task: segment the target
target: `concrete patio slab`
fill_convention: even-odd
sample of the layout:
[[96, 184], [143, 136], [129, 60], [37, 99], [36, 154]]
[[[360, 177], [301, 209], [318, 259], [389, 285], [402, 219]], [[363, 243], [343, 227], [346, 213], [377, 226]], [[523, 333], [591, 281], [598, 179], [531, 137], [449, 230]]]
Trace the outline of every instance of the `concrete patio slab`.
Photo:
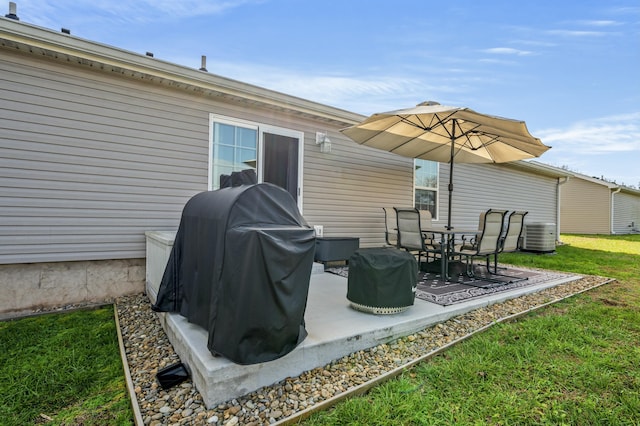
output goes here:
[[305, 319], [308, 336], [297, 348], [280, 359], [253, 365], [238, 365], [222, 357], [213, 357], [207, 348], [208, 333], [205, 329], [189, 323], [184, 317], [173, 313], [159, 313], [162, 325], [181, 360], [188, 366], [194, 383], [208, 408], [212, 408], [220, 403], [246, 394], [263, 387], [327, 364], [348, 354], [397, 339], [472, 310], [579, 279], [581, 276], [568, 276], [527, 287], [490, 295], [479, 299], [448, 306], [443, 306], [417, 299], [412, 307], [404, 312], [392, 315], [376, 315], [360, 312], [351, 308], [347, 299], [347, 278], [329, 273], [313, 273], [311, 278]]

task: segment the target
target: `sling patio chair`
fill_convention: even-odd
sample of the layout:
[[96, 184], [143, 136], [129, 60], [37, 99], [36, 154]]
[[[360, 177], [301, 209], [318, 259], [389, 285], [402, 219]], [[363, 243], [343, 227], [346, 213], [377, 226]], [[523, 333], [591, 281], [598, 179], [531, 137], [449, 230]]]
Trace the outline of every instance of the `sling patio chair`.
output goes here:
[[500, 210], [490, 209], [485, 212], [480, 234], [478, 236], [467, 243], [463, 243], [462, 246], [454, 251], [454, 255], [458, 255], [466, 258], [466, 272], [469, 277], [475, 277], [473, 259], [476, 257], [485, 257], [487, 270], [491, 273], [490, 266], [490, 256], [496, 256], [500, 249], [501, 240], [504, 224], [504, 218], [507, 212], [506, 210]]
[[437, 254], [441, 254], [441, 249], [440, 244], [426, 238], [422, 231], [422, 227], [420, 213], [417, 208], [402, 208], [394, 207], [397, 221], [398, 248], [404, 249], [410, 252], [417, 252], [419, 265], [421, 265], [421, 257], [423, 252], [426, 256], [427, 263], [429, 260], [429, 254], [433, 254], [434, 261]]
[[432, 215], [429, 210], [419, 209], [420, 220], [420, 224], [421, 230], [423, 234], [423, 238], [428, 241], [433, 245], [434, 238], [435, 238], [433, 233], [429, 233], [424, 231], [425, 229], [429, 229], [433, 227], [432, 220]]
[[521, 250], [521, 239], [524, 226], [524, 217], [529, 213], [526, 211], [514, 211], [509, 214], [507, 222], [507, 228], [503, 237], [501, 237], [498, 251], [494, 256], [494, 263], [493, 272], [487, 265], [487, 268], [491, 274], [523, 280], [528, 279], [519, 277], [508, 275], [498, 273], [498, 269], [507, 269], [505, 268], [498, 268], [498, 253], [504, 253], [515, 252]]
[[397, 247], [398, 245], [398, 238], [397, 225], [396, 214], [394, 208], [390, 207], [381, 207], [384, 213], [385, 221], [385, 241], [388, 246]]

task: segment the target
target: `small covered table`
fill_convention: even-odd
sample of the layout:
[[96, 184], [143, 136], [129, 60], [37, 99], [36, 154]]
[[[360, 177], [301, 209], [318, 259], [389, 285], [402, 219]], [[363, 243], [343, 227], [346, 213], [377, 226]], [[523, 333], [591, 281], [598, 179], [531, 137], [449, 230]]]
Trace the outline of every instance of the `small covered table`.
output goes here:
[[405, 251], [393, 248], [363, 248], [356, 250], [349, 260], [348, 287], [347, 298], [354, 309], [375, 314], [392, 314], [404, 311], [414, 304], [415, 294], [418, 277], [418, 264], [413, 255]]

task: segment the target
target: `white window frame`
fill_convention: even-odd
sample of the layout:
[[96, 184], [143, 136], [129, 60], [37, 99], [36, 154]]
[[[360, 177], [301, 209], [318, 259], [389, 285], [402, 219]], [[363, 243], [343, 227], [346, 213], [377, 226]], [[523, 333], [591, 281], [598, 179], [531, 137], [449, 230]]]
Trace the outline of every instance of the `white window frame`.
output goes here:
[[[436, 208], [436, 214], [434, 218], [433, 216], [433, 221], [438, 222], [440, 217], [440, 189], [439, 191], [440, 183], [440, 163], [436, 162], [437, 166], [437, 172], [436, 181], [438, 186], [434, 188], [435, 187], [425, 187], [416, 185], [416, 161], [419, 159], [414, 159], [413, 164], [413, 173], [412, 177], [413, 189], [413, 204], [415, 207], [416, 200], [415, 195], [417, 189], [431, 191], [435, 192]], [[424, 161], [430, 161], [429, 159]]]
[[[215, 114], [210, 114], [209, 121], [209, 132], [208, 155], [208, 191], [212, 190], [214, 186], [213, 166], [214, 140], [214, 123], [218, 123], [247, 128], [254, 130], [260, 135], [259, 127], [254, 123], [239, 119], [231, 118]], [[256, 155], [258, 158], [260, 154], [259, 143], [258, 141], [256, 148]]]
[[299, 141], [298, 146], [298, 192], [297, 202], [299, 210], [302, 214], [303, 198], [303, 192], [304, 136], [304, 132], [247, 120], [229, 117], [217, 114], [209, 113], [209, 134], [208, 167], [208, 190], [212, 190], [214, 177], [212, 172], [213, 163], [214, 137], [214, 123], [219, 123], [252, 129], [257, 131], [258, 138], [256, 150], [256, 171], [258, 182], [263, 182], [264, 174], [263, 160], [262, 160], [264, 149], [264, 133], [268, 133], [295, 138]]

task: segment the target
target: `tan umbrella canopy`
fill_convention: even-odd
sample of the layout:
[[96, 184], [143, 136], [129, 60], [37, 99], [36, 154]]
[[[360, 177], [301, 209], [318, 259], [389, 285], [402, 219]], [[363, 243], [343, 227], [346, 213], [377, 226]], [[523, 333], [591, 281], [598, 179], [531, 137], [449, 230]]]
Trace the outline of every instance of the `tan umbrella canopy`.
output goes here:
[[478, 113], [468, 108], [446, 106], [429, 101], [412, 108], [374, 114], [359, 124], [340, 130], [346, 135], [359, 144], [395, 153], [407, 157], [450, 163], [449, 190], [448, 221], [447, 229], [451, 229], [451, 202], [453, 187], [453, 163], [501, 163], [538, 157], [550, 148], [530, 134], [524, 122], [495, 116]]

